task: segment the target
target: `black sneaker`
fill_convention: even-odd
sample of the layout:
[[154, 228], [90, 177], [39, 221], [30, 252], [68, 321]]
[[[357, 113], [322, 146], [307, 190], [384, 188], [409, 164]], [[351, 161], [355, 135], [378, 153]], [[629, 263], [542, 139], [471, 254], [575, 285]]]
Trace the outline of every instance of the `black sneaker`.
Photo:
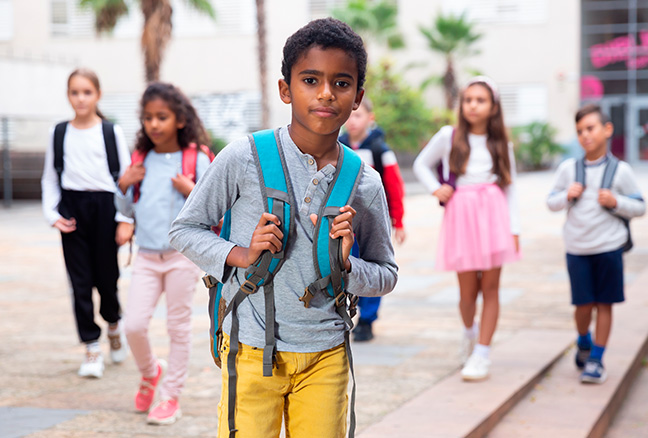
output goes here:
[[577, 349], [575, 357], [575, 361], [576, 367], [580, 370], [582, 370], [585, 366], [585, 364], [590, 355], [591, 351], [591, 346], [588, 348], [581, 348], [581, 347], [577, 345]]
[[370, 323], [360, 321], [356, 327], [353, 331], [354, 337], [354, 341], [359, 342], [365, 342], [371, 340], [374, 336], [372, 332], [372, 327]]

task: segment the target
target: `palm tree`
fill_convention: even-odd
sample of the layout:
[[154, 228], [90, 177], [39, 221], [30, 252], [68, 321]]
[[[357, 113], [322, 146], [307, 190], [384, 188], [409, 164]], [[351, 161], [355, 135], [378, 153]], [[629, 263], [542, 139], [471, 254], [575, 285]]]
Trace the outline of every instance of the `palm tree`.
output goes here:
[[[165, 49], [171, 37], [172, 25], [172, 8], [169, 0], [138, 0], [144, 17], [144, 23], [141, 40], [141, 44], [144, 55], [144, 62], [147, 82], [159, 80], [160, 67]], [[125, 0], [79, 0], [81, 6], [93, 9], [96, 18], [95, 27], [98, 33], [112, 31], [120, 18], [128, 13], [128, 5]], [[194, 8], [207, 14], [215, 19], [215, 12], [209, 0], [185, 0]]]
[[473, 23], [469, 22], [464, 13], [459, 16], [451, 15], [438, 15], [430, 27], [419, 26], [419, 30], [427, 40], [430, 49], [443, 55], [446, 61], [446, 70], [442, 77], [432, 77], [424, 82], [423, 87], [432, 82], [439, 82], [443, 85], [447, 109], [453, 109], [458, 93], [455, 70], [455, 61], [459, 58], [480, 53], [472, 47], [483, 35], [476, 32]]
[[390, 49], [397, 49], [405, 47], [403, 36], [398, 29], [397, 23], [398, 7], [395, 0], [349, 0], [344, 8], [337, 8], [332, 11], [332, 16], [348, 24], [353, 30], [362, 35], [373, 39], [379, 43], [385, 45]]
[[256, 0], [257, 31], [258, 47], [258, 62], [261, 98], [262, 128], [269, 128], [269, 106], [267, 94], [267, 79], [266, 40], [265, 0]]

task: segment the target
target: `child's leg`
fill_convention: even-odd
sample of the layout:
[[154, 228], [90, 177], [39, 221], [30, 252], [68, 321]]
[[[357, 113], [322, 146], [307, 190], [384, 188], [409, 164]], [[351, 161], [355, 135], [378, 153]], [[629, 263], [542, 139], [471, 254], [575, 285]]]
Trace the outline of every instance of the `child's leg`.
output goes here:
[[575, 321], [577, 330], [579, 335], [584, 336], [589, 332], [589, 328], [591, 323], [592, 317], [593, 304], [586, 304], [582, 305], [576, 305], [574, 316]]
[[121, 317], [121, 311], [117, 293], [117, 284], [119, 276], [117, 253], [118, 248], [115, 239], [117, 224], [114, 219], [115, 213], [114, 196], [110, 193], [96, 193], [96, 218], [93, 230], [94, 234], [92, 252], [94, 282], [101, 297], [100, 306], [100, 313], [104, 320], [111, 324], [118, 322]]
[[150, 378], [156, 376], [158, 370], [156, 358], [152, 351], [148, 335], [150, 321], [162, 292], [162, 274], [158, 255], [141, 252], [136, 257], [133, 269], [129, 294], [126, 307], [125, 330], [130, 348], [136, 363], [143, 377]]
[[477, 271], [457, 273], [460, 292], [460, 296], [459, 309], [464, 326], [469, 329], [473, 327], [476, 310], [476, 303], [480, 287], [480, 279]]
[[378, 311], [381, 301], [381, 297], [360, 297], [358, 302], [358, 306], [360, 315], [359, 317], [360, 321], [366, 323], [370, 324], [374, 322], [378, 317]]
[[329, 350], [318, 353], [287, 353], [297, 357], [293, 388], [287, 397], [285, 410], [286, 438], [344, 438], [346, 433], [346, 425], [348, 401], [348, 361], [344, 344]]
[[161, 398], [171, 398], [178, 400], [186, 379], [191, 347], [191, 325], [192, 301], [200, 274], [200, 269], [179, 252], [173, 252], [165, 256], [164, 268], [165, 274], [163, 287], [166, 294], [167, 312], [167, 329], [170, 339], [170, 347], [168, 361], [168, 371], [160, 390]]
[[70, 217], [74, 217], [77, 222], [77, 229], [71, 233], [61, 233], [63, 252], [67, 271], [73, 292], [75, 317], [79, 336], [82, 342], [86, 343], [97, 341], [101, 334], [101, 330], [94, 320], [94, 308], [92, 298], [93, 286], [90, 239], [89, 234], [93, 225], [87, 216], [88, 210], [88, 195], [83, 192], [73, 192], [63, 191], [61, 201], [60, 209]]
[[[290, 389], [291, 377], [287, 372], [286, 362], [279, 362], [282, 353], [278, 353], [278, 367], [273, 369], [273, 377], [264, 377], [262, 372], [263, 354], [263, 349], [257, 349], [240, 343], [236, 363], [237, 382], [236, 391], [235, 427], [237, 431], [236, 437], [255, 438], [278, 438], [280, 434], [284, 407], [284, 399], [286, 394]], [[227, 358], [229, 351], [229, 337], [225, 333], [220, 353], [222, 360], [222, 382], [221, 397], [218, 407], [218, 438], [229, 438], [229, 420], [228, 416], [229, 396], [229, 378], [227, 364]], [[319, 416], [319, 412], [313, 411], [313, 417]]]
[[596, 321], [595, 344], [601, 347], [605, 347], [607, 344], [611, 330], [612, 320], [612, 304], [596, 303], [597, 312]]
[[501, 267], [482, 272], [481, 287], [483, 299], [483, 304], [479, 342], [480, 345], [489, 346], [491, 342], [497, 325], [499, 314], [499, 284], [501, 271]]

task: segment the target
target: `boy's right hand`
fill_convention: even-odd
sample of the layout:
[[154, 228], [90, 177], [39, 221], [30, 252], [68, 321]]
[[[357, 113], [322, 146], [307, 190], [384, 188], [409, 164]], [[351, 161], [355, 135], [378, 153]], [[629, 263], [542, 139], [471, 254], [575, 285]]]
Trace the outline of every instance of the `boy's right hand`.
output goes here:
[[584, 190], [583, 184], [575, 182], [569, 188], [567, 193], [567, 197], [568, 201], [572, 201], [578, 199], [582, 194]]
[[143, 180], [145, 176], [146, 170], [142, 162], [128, 167], [120, 178], [118, 184], [121, 191], [125, 194], [128, 188], [132, 185], [139, 183]]
[[246, 268], [255, 262], [264, 250], [268, 250], [273, 254], [281, 251], [282, 246], [283, 232], [279, 227], [280, 223], [279, 219], [274, 215], [264, 212], [259, 221], [252, 236], [250, 244], [248, 248], [240, 247], [235, 247], [228, 256], [226, 263], [231, 266], [237, 267]]
[[61, 217], [52, 225], [55, 228], [66, 234], [72, 232], [76, 230], [76, 222], [75, 218], [68, 219]]
[[447, 203], [453, 195], [454, 191], [453, 187], [448, 184], [443, 184], [440, 188], [433, 192], [433, 196], [436, 196], [439, 200], [439, 201], [443, 203]]

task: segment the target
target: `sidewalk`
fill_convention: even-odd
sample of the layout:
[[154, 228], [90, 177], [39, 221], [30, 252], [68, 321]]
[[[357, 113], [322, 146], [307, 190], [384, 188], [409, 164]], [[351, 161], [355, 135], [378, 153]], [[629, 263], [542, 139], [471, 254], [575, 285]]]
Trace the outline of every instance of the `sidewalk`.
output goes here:
[[[220, 393], [220, 371], [213, 364], [209, 353], [207, 292], [199, 285], [194, 300], [194, 342], [187, 384], [181, 400], [184, 417], [176, 425], [165, 427], [146, 426], [144, 416], [134, 412], [132, 404], [139, 376], [132, 357], [121, 365], [108, 364], [102, 380], [81, 380], [76, 373], [84, 351], [77, 338], [58, 234], [44, 223], [39, 204], [15, 202], [13, 209], [0, 210], [0, 408], [0, 438], [23, 436], [38, 437], [199, 437], [216, 437], [216, 407]], [[400, 278], [396, 290], [384, 299], [379, 319], [375, 326], [376, 339], [369, 344], [355, 344], [353, 348], [358, 386], [357, 406], [358, 428], [362, 430], [460, 367], [457, 349], [462, 332], [457, 310], [458, 295], [455, 274], [438, 272], [433, 269], [438, 230], [443, 210], [417, 184], [409, 185], [406, 206], [407, 243], [396, 249]], [[501, 315], [494, 348], [522, 329], [573, 329], [572, 316], [561, 234], [564, 214], [553, 214], [546, 209], [544, 201], [552, 180], [550, 172], [522, 174], [520, 180], [523, 260], [504, 269], [501, 286]], [[625, 257], [628, 284], [648, 265], [648, 220], [644, 218], [632, 222], [635, 249]], [[163, 358], [168, 350], [163, 305], [154, 316], [150, 332], [156, 352]], [[123, 302], [127, 301], [130, 272], [130, 267], [123, 269], [119, 293]], [[638, 172], [644, 195], [648, 195], [648, 172]], [[128, 251], [122, 251], [123, 267]]]

